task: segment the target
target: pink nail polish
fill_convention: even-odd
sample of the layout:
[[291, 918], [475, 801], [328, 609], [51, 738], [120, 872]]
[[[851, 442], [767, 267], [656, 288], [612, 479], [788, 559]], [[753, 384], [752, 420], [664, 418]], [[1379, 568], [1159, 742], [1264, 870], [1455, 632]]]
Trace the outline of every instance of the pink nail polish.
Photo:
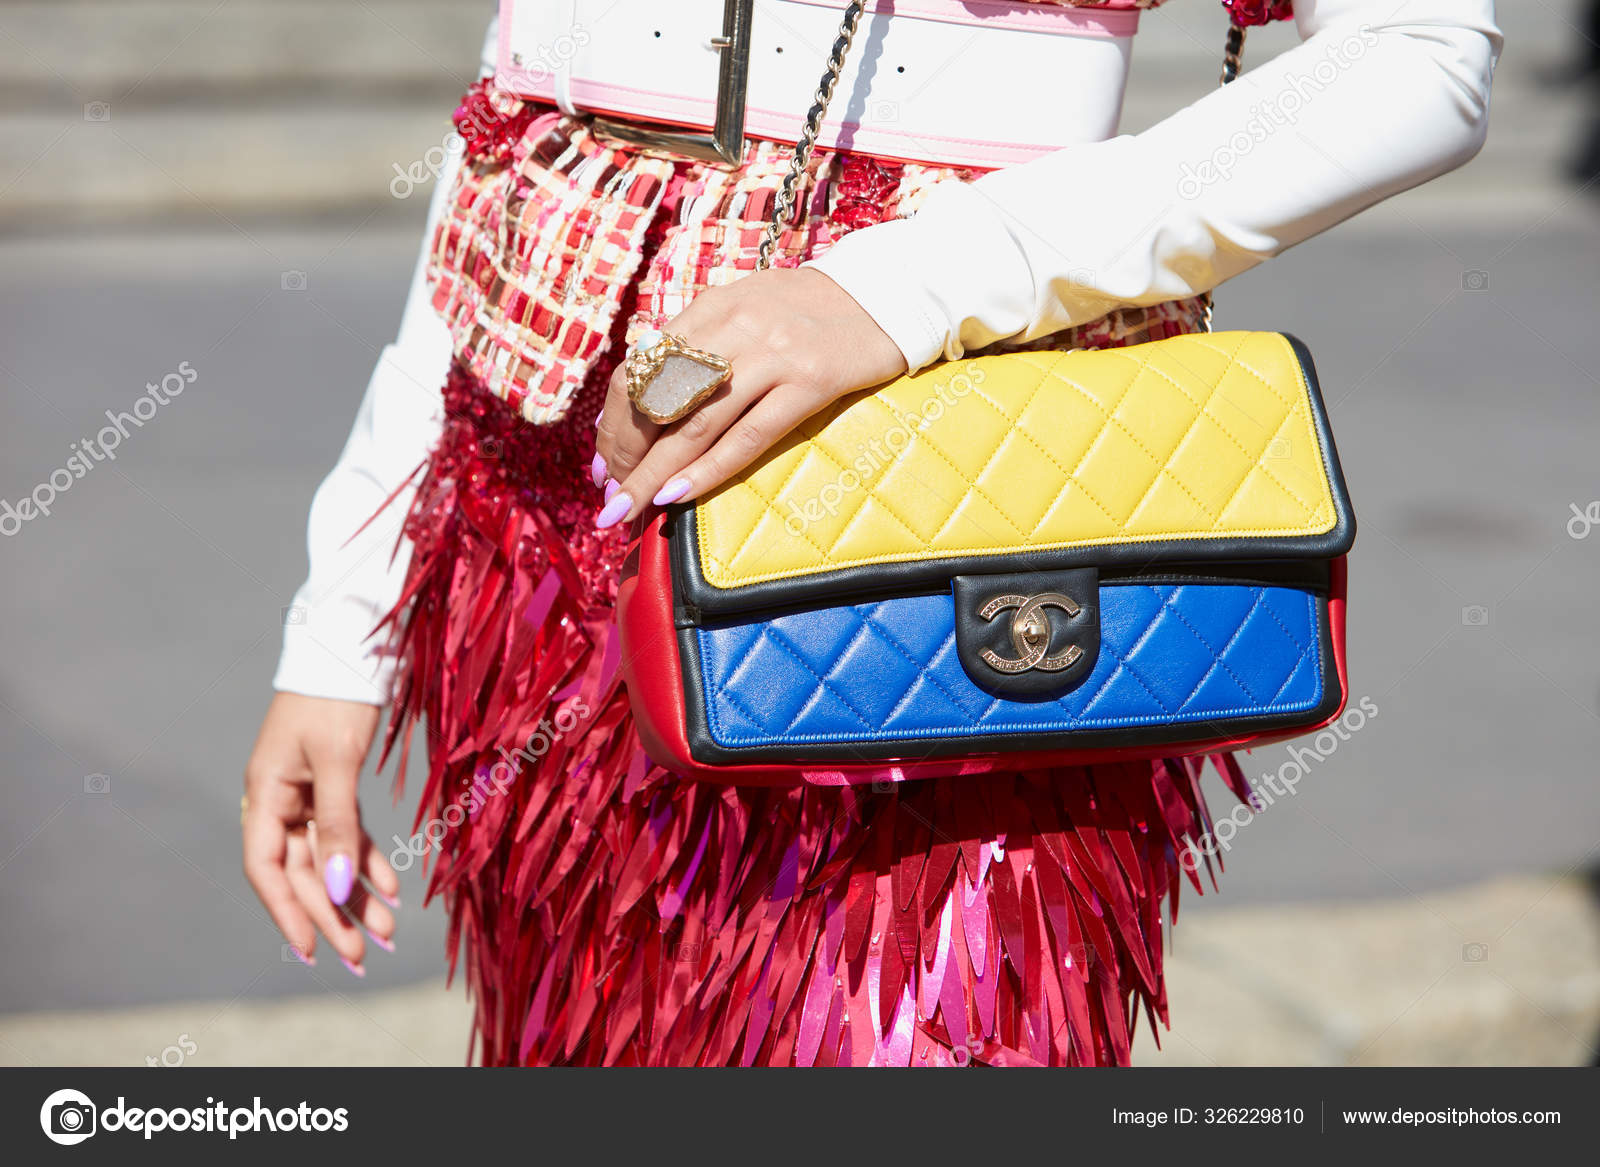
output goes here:
[[289, 952], [300, 962], [308, 967], [314, 967], [316, 963], [314, 956], [295, 945], [291, 944], [287, 946]]
[[668, 481], [654, 497], [653, 504], [657, 506], [664, 506], [678, 501], [688, 493], [692, 485], [689, 479], [681, 476]]
[[325, 888], [332, 902], [336, 905], [344, 905], [348, 900], [353, 888], [354, 876], [350, 858], [342, 853], [330, 856], [325, 867]]
[[363, 930], [369, 940], [387, 952], [392, 953], [396, 950], [394, 943], [382, 937], [363, 927]]
[[397, 910], [402, 906], [398, 897], [392, 898], [373, 887], [373, 893], [388, 906], [392, 909]]
[[625, 517], [633, 507], [633, 502], [627, 493], [616, 493], [605, 505], [597, 516], [595, 525], [597, 530], [604, 530], [614, 525]]
[[595, 486], [600, 486], [606, 479], [606, 462], [602, 455], [596, 453], [591, 465], [591, 477]]
[[356, 965], [351, 962], [347, 959], [341, 956], [340, 961], [352, 975], [358, 978], [362, 978], [366, 975], [365, 970], [362, 966]]
[[608, 479], [605, 484], [604, 497], [604, 501], [609, 503], [620, 488], [620, 484], [614, 479]]

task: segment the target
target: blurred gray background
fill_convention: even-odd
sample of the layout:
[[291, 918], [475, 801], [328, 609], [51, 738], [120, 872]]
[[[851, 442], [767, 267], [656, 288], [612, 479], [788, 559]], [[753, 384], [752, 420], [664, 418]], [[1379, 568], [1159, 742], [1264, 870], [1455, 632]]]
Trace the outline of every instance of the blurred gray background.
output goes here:
[[[454, 102], [472, 78], [490, 5], [476, 0], [0, 0], [0, 498], [16, 501], [68, 460], [73, 445], [186, 361], [198, 380], [36, 519], [0, 539], [7, 593], [0, 673], [0, 1063], [185, 1061], [455, 1063], [465, 1055], [465, 1004], [442, 987], [442, 912], [422, 909], [417, 871], [409, 872], [397, 954], [373, 953], [359, 985], [330, 960], [311, 971], [292, 963], [239, 872], [236, 824], [240, 774], [262, 712], [290, 598], [304, 572], [303, 519], [312, 491], [337, 454], [379, 348], [392, 337], [430, 192], [392, 181], [445, 139]], [[1600, 332], [1595, 323], [1600, 197], [1584, 169], [1600, 88], [1577, 67], [1596, 50], [1576, 0], [1511, 0], [1488, 147], [1468, 168], [1379, 208], [1222, 289], [1218, 326], [1287, 329], [1315, 351], [1361, 525], [1352, 565], [1350, 680], [1381, 712], [1232, 842], [1221, 896], [1185, 897], [1172, 966], [1176, 1032], [1151, 1062], [1587, 1062], [1600, 1029], [1600, 939], [1587, 880], [1600, 855], [1600, 619], [1595, 602], [1600, 553]], [[1214, 83], [1225, 18], [1213, 0], [1176, 0], [1143, 22], [1125, 127], [1137, 131]], [[368, 778], [365, 812], [378, 839], [409, 827], [384, 775]], [[1247, 62], [1294, 43], [1282, 28], [1252, 36]], [[1289, 754], [1273, 746], [1246, 762], [1251, 775], [1277, 769]]]

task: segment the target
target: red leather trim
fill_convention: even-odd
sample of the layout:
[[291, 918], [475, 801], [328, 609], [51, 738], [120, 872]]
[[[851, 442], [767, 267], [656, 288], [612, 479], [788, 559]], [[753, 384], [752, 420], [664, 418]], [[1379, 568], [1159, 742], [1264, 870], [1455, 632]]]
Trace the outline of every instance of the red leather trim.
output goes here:
[[652, 761], [683, 774], [694, 767], [684, 734], [685, 719], [682, 681], [672, 627], [670, 577], [666, 561], [667, 541], [661, 531], [665, 513], [655, 512], [635, 528], [635, 538], [627, 553], [618, 590], [617, 615], [622, 640], [620, 665], [641, 742]]
[[1332, 716], [1299, 729], [1183, 743], [1096, 750], [993, 753], [950, 758], [855, 763], [819, 762], [813, 764], [714, 766], [695, 761], [686, 740], [683, 679], [672, 618], [672, 593], [668, 541], [662, 531], [665, 515], [657, 510], [640, 526], [624, 567], [617, 608], [622, 638], [622, 669], [641, 742], [653, 761], [682, 776], [726, 785], [853, 785], [1067, 765], [1081, 765], [1249, 749], [1296, 738], [1325, 727], [1341, 715], [1348, 697], [1345, 638], [1347, 568], [1344, 557], [1333, 561], [1330, 582], [1329, 619], [1341, 704]]

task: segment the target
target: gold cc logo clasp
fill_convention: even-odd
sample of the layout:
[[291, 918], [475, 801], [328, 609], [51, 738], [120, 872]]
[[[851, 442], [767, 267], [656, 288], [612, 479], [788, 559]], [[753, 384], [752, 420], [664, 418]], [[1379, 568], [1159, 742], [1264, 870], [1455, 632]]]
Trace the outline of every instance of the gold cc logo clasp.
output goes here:
[[1070, 619], [1082, 610], [1075, 601], [1062, 593], [1044, 593], [1033, 596], [1009, 594], [994, 597], [979, 610], [978, 616], [986, 621], [1009, 609], [1016, 609], [1011, 626], [1011, 638], [1020, 657], [1013, 659], [1004, 658], [986, 647], [978, 654], [990, 667], [1002, 673], [1013, 674], [1033, 669], [1049, 672], [1060, 671], [1070, 667], [1083, 656], [1083, 650], [1075, 644], [1054, 655], [1048, 655], [1052, 628], [1046, 609], [1053, 607], [1064, 611]]

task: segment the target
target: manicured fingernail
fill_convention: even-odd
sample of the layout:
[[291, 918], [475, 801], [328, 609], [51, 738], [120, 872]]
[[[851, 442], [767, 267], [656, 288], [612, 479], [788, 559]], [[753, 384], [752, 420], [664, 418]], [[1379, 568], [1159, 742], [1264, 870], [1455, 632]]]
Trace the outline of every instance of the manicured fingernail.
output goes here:
[[302, 950], [297, 946], [291, 944], [287, 948], [293, 956], [303, 964], [309, 967], [314, 967], [316, 962], [314, 956], [309, 953]]
[[325, 887], [332, 902], [336, 905], [344, 905], [349, 899], [353, 886], [353, 869], [349, 857], [341, 853], [330, 856], [325, 867]]
[[681, 476], [668, 481], [655, 496], [652, 503], [657, 506], [664, 506], [678, 501], [688, 493], [692, 485], [689, 479]]
[[620, 488], [620, 483], [613, 479], [607, 479], [604, 492], [604, 501], [609, 503]]
[[396, 950], [394, 943], [374, 933], [363, 925], [363, 930], [368, 938], [375, 944], [387, 952], [392, 953]]
[[591, 477], [595, 486], [599, 486], [605, 481], [607, 469], [605, 460], [602, 455], [596, 453], [591, 465]]
[[377, 895], [379, 899], [391, 908], [398, 910], [401, 905], [398, 896], [392, 898], [373, 887], [373, 893]]
[[363, 967], [352, 963], [347, 958], [340, 957], [341, 962], [351, 974], [358, 978], [363, 978], [366, 974]]
[[618, 492], [612, 496], [599, 513], [595, 523], [596, 529], [603, 530], [613, 526], [627, 515], [633, 506], [633, 501], [626, 492]]

